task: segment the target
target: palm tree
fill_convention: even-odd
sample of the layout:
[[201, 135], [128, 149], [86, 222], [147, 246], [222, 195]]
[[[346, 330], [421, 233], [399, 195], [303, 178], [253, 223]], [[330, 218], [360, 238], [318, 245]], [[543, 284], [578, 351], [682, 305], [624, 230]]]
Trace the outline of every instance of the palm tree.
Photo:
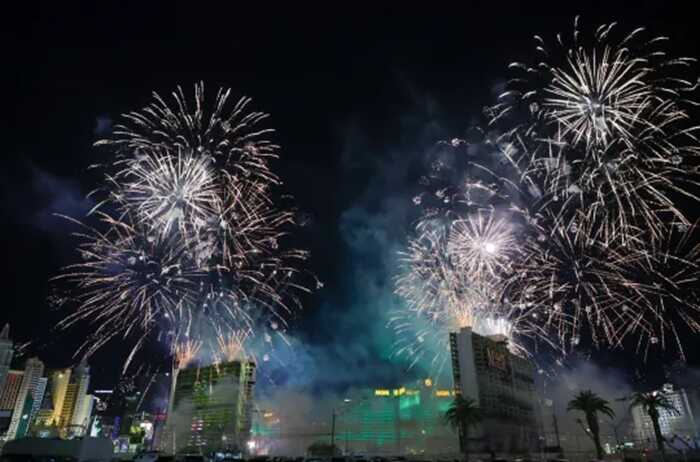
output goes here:
[[657, 391], [644, 393], [640, 392], [634, 393], [631, 397], [632, 402], [629, 407], [637, 406], [641, 406], [650, 418], [652, 423], [658, 449], [663, 460], [665, 460], [664, 438], [659, 425], [660, 410], [664, 410], [673, 413], [679, 413], [670, 399], [664, 394]]
[[[612, 419], [615, 415], [607, 400], [604, 399], [590, 390], [583, 390], [576, 395], [568, 404], [567, 411], [579, 411], [584, 413], [587, 426], [586, 432], [592, 439], [595, 445], [598, 460], [603, 460], [604, 455], [600, 439], [600, 430], [598, 418], [598, 413], [604, 414]], [[580, 418], [577, 422], [581, 423]]]
[[474, 399], [457, 395], [444, 415], [445, 421], [459, 432], [460, 438], [464, 445], [465, 460], [469, 460], [468, 441], [469, 430], [477, 425], [482, 419], [482, 414]]

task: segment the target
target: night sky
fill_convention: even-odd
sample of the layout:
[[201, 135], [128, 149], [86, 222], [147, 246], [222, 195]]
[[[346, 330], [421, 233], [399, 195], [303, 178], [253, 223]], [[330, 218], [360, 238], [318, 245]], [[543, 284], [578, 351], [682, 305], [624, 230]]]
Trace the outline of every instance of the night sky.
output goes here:
[[[10, 37], [3, 59], [5, 139], [0, 177], [0, 236], [5, 245], [0, 320], [10, 322], [16, 342], [35, 341], [29, 348], [51, 366], [66, 366], [89, 326], [58, 333], [51, 328], [63, 314], [51, 310], [46, 303], [49, 279], [75, 258], [71, 227], [53, 213], [83, 216], [93, 204], [83, 197], [98, 184], [99, 176], [86, 168], [104, 154], [91, 145], [122, 112], [147, 105], [153, 90], [166, 95], [179, 84], [188, 92], [201, 79], [210, 93], [221, 85], [254, 98], [254, 108], [270, 112], [275, 141], [282, 145], [281, 158], [273, 165], [298, 206], [311, 220], [297, 238], [312, 251], [310, 268], [326, 286], [305, 300], [306, 309], [292, 321], [293, 344], [297, 349], [288, 374], [277, 377], [281, 383], [334, 387], [394, 383], [406, 377], [403, 364], [390, 358], [391, 332], [385, 328], [386, 313], [399, 303], [392, 294], [393, 261], [417, 212], [410, 202], [425, 162], [425, 153], [439, 141], [462, 135], [505, 80], [507, 64], [531, 54], [534, 33], [552, 40], [556, 31], [570, 32], [575, 14], [580, 14], [587, 31], [604, 22], [619, 21], [626, 31], [644, 24], [656, 33], [670, 35], [675, 54], [700, 57], [700, 32], [683, 2], [630, 2], [616, 6], [610, 2], [511, 3], [501, 2], [462, 2], [459, 7], [421, 2], [418, 7], [383, 8], [338, 3], [323, 9], [263, 4], [258, 8], [233, 2], [183, 2], [178, 6], [142, 2], [86, 3], [81, 7], [33, 2], [21, 13], [8, 17]], [[92, 361], [98, 384], [109, 385], [115, 378], [127, 349], [118, 344], [109, 346]], [[625, 353], [595, 352], [594, 357], [602, 365], [638, 364]], [[697, 339], [686, 340], [690, 365], [698, 365]]]

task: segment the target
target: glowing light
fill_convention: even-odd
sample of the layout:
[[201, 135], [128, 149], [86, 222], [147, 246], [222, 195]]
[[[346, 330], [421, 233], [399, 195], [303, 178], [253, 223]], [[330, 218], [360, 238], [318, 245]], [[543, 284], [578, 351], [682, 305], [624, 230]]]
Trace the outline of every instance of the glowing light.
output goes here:
[[498, 248], [497, 245], [491, 242], [485, 242], [483, 246], [485, 251], [488, 253], [492, 253], [491, 254], [496, 252]]
[[93, 213], [98, 223], [94, 228], [83, 224], [78, 251], [83, 261], [66, 268], [57, 279], [71, 282], [76, 309], [63, 320], [60, 327], [68, 327], [83, 320], [97, 325], [81, 349], [88, 357], [113, 338], [136, 338], [125, 368], [152, 332], [171, 345], [174, 352], [183, 341], [206, 341], [213, 355], [219, 349], [228, 359], [242, 355], [242, 337], [254, 337], [262, 320], [273, 320], [272, 329], [282, 335], [286, 318], [297, 306], [296, 292], [308, 291], [297, 267], [308, 256], [305, 251], [285, 248], [283, 239], [295, 225], [294, 211], [278, 206], [273, 191], [281, 182], [270, 168], [270, 160], [278, 158], [278, 147], [265, 138], [272, 130], [261, 126], [267, 114], [249, 111], [250, 99], [244, 98], [230, 105], [230, 90], [219, 89], [214, 99], [205, 99], [203, 83], [194, 87], [194, 102], [188, 99], [181, 88], [174, 92], [172, 104], [157, 94], [147, 107], [124, 115], [113, 136], [96, 144], [109, 149], [109, 160], [102, 166], [105, 180], [94, 196], [104, 193]]

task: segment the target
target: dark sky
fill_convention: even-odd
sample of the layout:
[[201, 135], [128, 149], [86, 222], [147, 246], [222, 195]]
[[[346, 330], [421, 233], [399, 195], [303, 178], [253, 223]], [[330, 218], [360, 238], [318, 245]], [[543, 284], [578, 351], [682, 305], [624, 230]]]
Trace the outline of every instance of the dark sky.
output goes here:
[[[408, 206], [424, 152], [440, 140], [460, 135], [486, 104], [493, 103], [493, 91], [506, 76], [506, 64], [531, 52], [533, 33], [551, 40], [557, 31], [570, 31], [576, 13], [592, 28], [602, 22], [619, 21], [628, 31], [642, 24], [671, 37], [677, 54], [699, 56], [700, 31], [684, 3], [654, 2], [495, 2], [461, 2], [459, 6], [420, 2], [416, 7], [381, 8], [376, 4], [335, 3], [323, 8], [235, 2], [181, 2], [177, 7], [168, 2], [95, 2], [72, 6], [28, 1], [23, 12], [8, 16], [10, 38], [3, 56], [4, 97], [2, 103], [7, 124], [0, 177], [0, 237], [5, 245], [0, 320], [11, 322], [16, 341], [37, 340], [39, 354], [51, 365], [68, 364], [82, 331], [70, 331], [68, 341], [50, 329], [61, 314], [50, 311], [45, 301], [49, 278], [74, 258], [69, 227], [52, 213], [84, 214], [91, 203], [82, 198], [99, 180], [85, 169], [100, 155], [90, 146], [106, 121], [149, 102], [151, 90], [166, 94], [180, 83], [187, 89], [202, 79], [211, 92], [221, 85], [254, 98], [255, 107], [270, 113], [276, 139], [283, 147], [281, 159], [274, 165], [299, 207], [313, 217], [313, 224], [302, 232], [313, 253], [311, 268], [325, 283], [325, 288], [307, 300], [307, 309], [293, 324], [306, 360], [294, 360], [298, 369], [337, 367], [343, 374], [308, 374], [330, 384], [391, 382], [401, 379], [401, 366], [388, 366], [385, 314], [395, 301], [391, 295], [391, 258], [414, 217]], [[110, 347], [93, 364], [106, 377], [114, 377], [120, 345]], [[606, 353], [599, 361], [619, 361]]]

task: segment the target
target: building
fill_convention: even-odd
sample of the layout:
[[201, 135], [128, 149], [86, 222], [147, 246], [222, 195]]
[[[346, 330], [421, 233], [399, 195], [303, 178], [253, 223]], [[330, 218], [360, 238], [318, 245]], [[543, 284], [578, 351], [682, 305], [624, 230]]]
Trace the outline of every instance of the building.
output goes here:
[[[313, 443], [333, 441], [337, 448], [346, 454], [379, 455], [402, 455], [451, 460], [459, 451], [459, 444], [456, 432], [444, 421], [444, 415], [454, 399], [454, 390], [436, 388], [430, 378], [395, 388], [391, 387], [366, 389], [353, 392], [331, 409], [327, 409], [327, 415], [318, 415], [314, 412], [302, 415], [292, 406], [283, 405], [281, 409], [275, 409], [273, 403], [265, 409], [256, 409], [250, 444], [257, 455], [273, 455], [302, 456]], [[316, 408], [307, 404], [305, 408]]]
[[484, 418], [468, 442], [462, 442], [461, 445], [468, 444], [471, 451], [520, 452], [533, 452], [539, 449], [537, 398], [535, 390], [535, 368], [532, 362], [511, 352], [504, 336], [484, 336], [474, 333], [470, 327], [464, 327], [457, 333], [450, 334], [450, 344], [455, 392], [474, 400], [481, 410]]
[[36, 414], [34, 421], [35, 428], [43, 434], [54, 434], [58, 435], [60, 429], [66, 427], [66, 422], [62, 417], [62, 413], [67, 390], [70, 381], [71, 371], [70, 369], [53, 370], [48, 373], [46, 390], [42, 401]]
[[[700, 439], [698, 429], [698, 420], [700, 409], [700, 392], [696, 389], [687, 389], [683, 388], [675, 389], [669, 383], [656, 393], [665, 393], [677, 412], [661, 409], [659, 411], [659, 424], [662, 434], [670, 445], [680, 450], [691, 446], [695, 447], [700, 444]], [[634, 406], [631, 410], [633, 421], [635, 437], [640, 447], [655, 448], [655, 437], [651, 419], [645, 411], [642, 406]]]
[[432, 380], [427, 379], [410, 386], [403, 386], [399, 388], [383, 388], [371, 390], [363, 396], [351, 398], [347, 404], [336, 411], [336, 425], [335, 444], [346, 453], [377, 454], [397, 454], [426, 456], [447, 455], [459, 453], [459, 444], [457, 436], [453, 429], [444, 422], [444, 415], [452, 402], [455, 394], [453, 390], [433, 388]]
[[[93, 405], [93, 397], [87, 393], [90, 381], [89, 367], [84, 360], [74, 369], [71, 382], [68, 389], [66, 402], [64, 402], [65, 419], [68, 421], [68, 412], [70, 412], [70, 422], [71, 432], [77, 436], [81, 436], [85, 434], [88, 427]], [[69, 400], [68, 396], [73, 402], [72, 411], [66, 408], [66, 405]]]
[[250, 436], [253, 388], [255, 381], [255, 364], [247, 361], [234, 361], [202, 367], [193, 367], [179, 370], [174, 386], [172, 410], [167, 417], [167, 428], [163, 440], [163, 448], [171, 451], [182, 452], [192, 451], [205, 453], [224, 448], [235, 448], [239, 450], [244, 448]]
[[[65, 403], [71, 376], [71, 369], [63, 369], [61, 370], [53, 371], [51, 377], [52, 386], [51, 395], [52, 393], [53, 409], [49, 423], [49, 424], [59, 427], [65, 427], [70, 421], [70, 417], [64, 414]], [[66, 407], [72, 413], [70, 405]]]
[[85, 363], [82, 363], [73, 370], [69, 369], [53, 370], [47, 378], [46, 390], [40, 402], [36, 407], [36, 416], [34, 420], [34, 425], [37, 430], [46, 433], [49, 429], [61, 436], [84, 436], [89, 426], [93, 409], [94, 397], [87, 393], [90, 381], [89, 368]]
[[[37, 358], [31, 358], [26, 361], [24, 372], [12, 415], [10, 425], [6, 435], [7, 440], [14, 439], [24, 435], [28, 428], [29, 418], [35, 397], [39, 388], [40, 380], [43, 376], [44, 370], [44, 364]], [[32, 404], [27, 408], [27, 401], [31, 401]], [[22, 429], [19, 428], [22, 423]]]
[[36, 415], [31, 423], [31, 431], [33, 435], [46, 438], [49, 437], [59, 437], [57, 426], [51, 426], [51, 422], [54, 410], [52, 391], [53, 387], [51, 375], [47, 379], [46, 389], [43, 395], [43, 398], [36, 411]]
[[5, 384], [0, 395], [0, 411], [8, 411], [11, 413], [14, 409], [18, 397], [24, 374], [24, 370], [11, 370], [7, 373]]
[[8, 374], [13, 356], [13, 343], [9, 337], [9, 324], [6, 324], [0, 332], [0, 392], [2, 391]]
[[30, 422], [35, 420], [44, 400], [49, 379], [46, 377], [40, 377], [33, 398], [33, 405], [30, 411]]
[[12, 416], [19, 394], [24, 374], [24, 371], [20, 370], [9, 370], [5, 382], [4, 386], [0, 395], [0, 437], [4, 437], [10, 425]]

